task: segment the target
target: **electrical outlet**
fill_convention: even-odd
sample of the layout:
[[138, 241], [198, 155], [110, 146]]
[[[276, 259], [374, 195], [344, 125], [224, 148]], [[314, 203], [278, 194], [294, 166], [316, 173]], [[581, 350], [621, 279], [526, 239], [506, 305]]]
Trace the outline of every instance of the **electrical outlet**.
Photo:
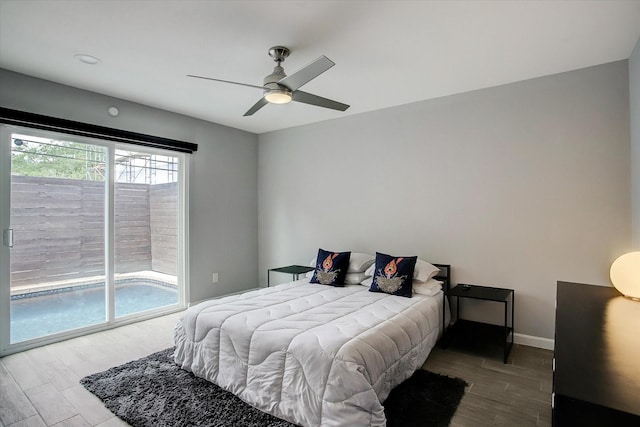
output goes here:
[[218, 283], [219, 277], [218, 273], [216, 272], [215, 271], [212, 275], [212, 283]]

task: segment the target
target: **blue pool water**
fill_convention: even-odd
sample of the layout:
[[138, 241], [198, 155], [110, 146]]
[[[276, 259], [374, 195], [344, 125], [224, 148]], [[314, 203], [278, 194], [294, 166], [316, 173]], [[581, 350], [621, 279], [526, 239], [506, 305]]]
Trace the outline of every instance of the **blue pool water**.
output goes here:
[[[97, 324], [105, 322], [106, 317], [105, 304], [105, 294], [103, 285], [94, 285], [55, 291], [41, 292], [25, 298], [11, 297], [11, 343], [19, 342], [55, 333]], [[116, 285], [115, 296], [115, 316], [120, 317], [152, 309], [174, 304], [178, 302], [177, 288], [140, 280], [123, 284]]]

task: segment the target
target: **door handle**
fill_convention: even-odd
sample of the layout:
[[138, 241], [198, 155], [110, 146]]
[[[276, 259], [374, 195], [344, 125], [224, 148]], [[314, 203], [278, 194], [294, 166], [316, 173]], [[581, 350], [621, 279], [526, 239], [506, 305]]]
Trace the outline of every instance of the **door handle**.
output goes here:
[[3, 233], [3, 245], [8, 247], [11, 248], [13, 247], [14, 239], [13, 229], [5, 229]]

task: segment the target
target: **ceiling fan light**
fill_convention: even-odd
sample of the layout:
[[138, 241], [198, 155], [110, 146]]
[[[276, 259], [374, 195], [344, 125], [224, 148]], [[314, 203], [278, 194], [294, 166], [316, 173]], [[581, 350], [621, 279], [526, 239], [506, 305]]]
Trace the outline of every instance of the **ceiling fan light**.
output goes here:
[[265, 100], [270, 103], [279, 104], [285, 104], [291, 102], [292, 98], [291, 92], [286, 90], [271, 90], [264, 94]]

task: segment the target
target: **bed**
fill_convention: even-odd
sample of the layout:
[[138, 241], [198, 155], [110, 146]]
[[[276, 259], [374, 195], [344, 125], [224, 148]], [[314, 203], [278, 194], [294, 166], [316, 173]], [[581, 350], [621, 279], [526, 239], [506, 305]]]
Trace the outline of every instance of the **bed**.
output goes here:
[[[290, 422], [304, 426], [385, 426], [386, 420], [382, 404], [391, 390], [422, 366], [448, 321], [448, 308], [442, 290], [430, 296], [416, 294], [409, 298], [369, 291], [369, 287], [358, 284], [336, 287], [310, 283], [310, 277], [301, 280], [201, 303], [190, 308], [182, 315], [174, 330], [176, 348], [174, 358], [181, 367], [226, 389], [254, 407]], [[449, 266], [439, 265], [444, 272], [437, 277], [448, 287]]]

